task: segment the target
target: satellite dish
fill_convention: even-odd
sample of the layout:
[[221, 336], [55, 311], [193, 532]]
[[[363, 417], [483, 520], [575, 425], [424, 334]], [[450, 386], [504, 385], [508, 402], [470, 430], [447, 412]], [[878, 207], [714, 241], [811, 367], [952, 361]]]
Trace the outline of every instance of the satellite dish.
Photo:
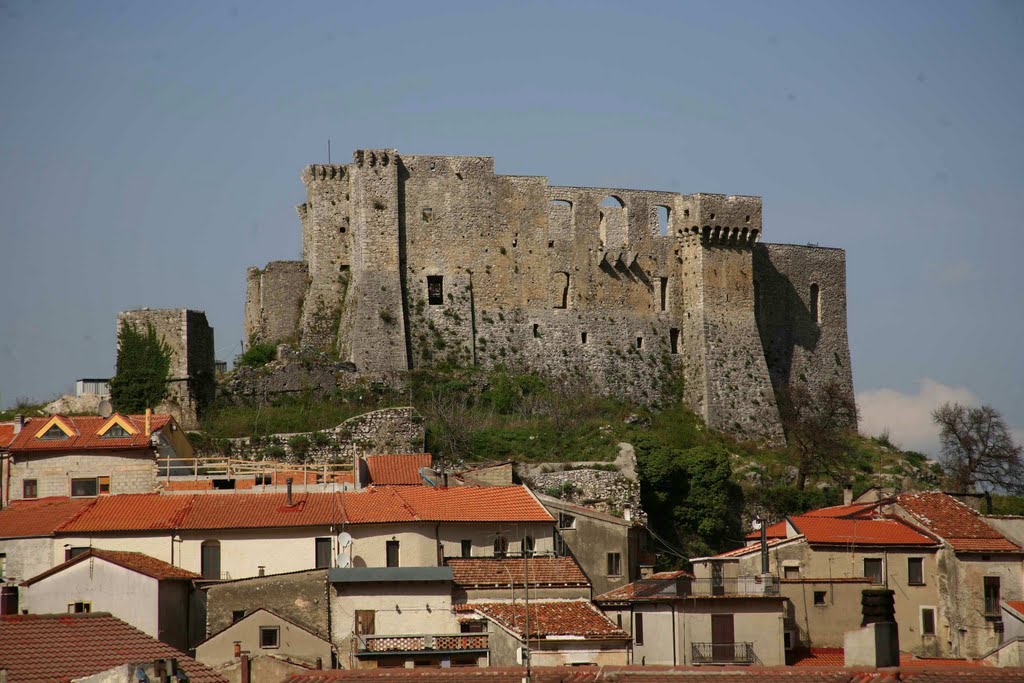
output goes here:
[[98, 412], [101, 417], [105, 418], [109, 418], [112, 414], [113, 410], [111, 402], [105, 399], [99, 402], [98, 408]]
[[338, 537], [338, 541], [339, 547], [344, 548], [349, 548], [352, 544], [353, 540], [350, 534], [346, 532], [342, 532]]
[[755, 518], [752, 522], [752, 527], [754, 531], [760, 531], [763, 523], [760, 518]]
[[340, 553], [336, 558], [336, 563], [337, 567], [342, 568], [349, 568], [351, 565], [351, 558], [345, 553]]

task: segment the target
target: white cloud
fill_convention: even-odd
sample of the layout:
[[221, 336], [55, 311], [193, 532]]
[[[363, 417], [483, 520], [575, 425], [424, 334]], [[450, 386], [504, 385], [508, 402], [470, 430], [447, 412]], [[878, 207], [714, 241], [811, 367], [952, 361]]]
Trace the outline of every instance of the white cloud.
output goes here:
[[934, 456], [939, 454], [938, 429], [932, 421], [931, 414], [934, 409], [947, 402], [958, 402], [965, 405], [979, 405], [982, 400], [968, 388], [949, 386], [925, 377], [920, 381], [916, 393], [905, 393], [889, 388], [859, 392], [856, 397], [861, 414], [860, 430], [863, 435], [876, 436], [887, 430], [893, 442], [906, 449], [919, 451]]

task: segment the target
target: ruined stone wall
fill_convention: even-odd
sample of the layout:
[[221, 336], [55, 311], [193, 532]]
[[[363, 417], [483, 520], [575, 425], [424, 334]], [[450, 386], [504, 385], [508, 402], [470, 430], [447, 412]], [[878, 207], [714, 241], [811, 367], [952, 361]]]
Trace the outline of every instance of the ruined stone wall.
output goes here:
[[[761, 321], [754, 304], [779, 287], [767, 282], [755, 298], [755, 246], [762, 234], [760, 198], [618, 189], [548, 186], [546, 178], [494, 175], [493, 158], [401, 155], [393, 150], [359, 150], [352, 165], [310, 166], [302, 174], [309, 200], [299, 208], [309, 281], [298, 334], [304, 347], [331, 350], [361, 373], [377, 376], [434, 364], [474, 364], [536, 370], [640, 401], [655, 402], [679, 386], [670, 380], [681, 374], [685, 400], [713, 426], [741, 437], [777, 442], [782, 439], [772, 382], [780, 365], [766, 362], [761, 340], [778, 338], [786, 317]], [[807, 258], [782, 259], [783, 252], [759, 250], [757, 264], [776, 264], [782, 278], [802, 275]], [[842, 330], [829, 343], [849, 368], [844, 309], [830, 299], [822, 314], [843, 319]], [[833, 370], [820, 353], [798, 357], [802, 373], [824, 376]], [[844, 270], [832, 268], [828, 278], [810, 271], [830, 297], [844, 290]], [[286, 338], [291, 322], [272, 328], [262, 321], [260, 334]]]
[[269, 263], [263, 270], [255, 268], [248, 269], [245, 315], [245, 342], [282, 341], [297, 341], [297, 332], [300, 328], [304, 301], [309, 283], [307, 263], [301, 261], [278, 261]]
[[232, 625], [234, 612], [250, 613], [262, 608], [290, 621], [326, 640], [330, 638], [328, 618], [328, 585], [325, 570], [321, 569], [261, 577], [256, 577], [210, 586], [207, 590], [206, 621], [206, 635], [211, 636]]
[[154, 408], [159, 412], [170, 412], [184, 429], [194, 429], [198, 424], [198, 417], [213, 400], [216, 390], [213, 329], [208, 323], [204, 312], [185, 309], [144, 309], [120, 312], [118, 316], [118, 334], [124, 324], [130, 324], [143, 334], [151, 324], [170, 351], [170, 365], [168, 391], [163, 404]]
[[813, 390], [830, 382], [837, 382], [853, 395], [853, 384], [847, 330], [845, 252], [838, 249], [780, 244], [760, 244], [754, 249], [754, 281], [757, 292], [756, 306], [760, 336], [773, 385], [776, 389], [790, 382], [806, 383]]

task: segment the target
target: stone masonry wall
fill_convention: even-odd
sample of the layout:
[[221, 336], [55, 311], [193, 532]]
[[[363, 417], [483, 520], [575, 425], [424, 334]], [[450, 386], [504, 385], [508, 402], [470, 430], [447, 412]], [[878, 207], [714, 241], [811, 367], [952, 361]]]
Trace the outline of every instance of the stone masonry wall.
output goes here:
[[170, 365], [168, 391], [163, 405], [152, 407], [158, 412], [170, 412], [184, 429], [192, 429], [198, 426], [198, 416], [212, 401], [216, 393], [213, 330], [208, 323], [204, 312], [184, 309], [151, 309], [146, 308], [118, 313], [118, 334], [124, 324], [130, 324], [143, 334], [151, 324], [170, 349]]
[[247, 614], [262, 608], [292, 622], [326, 640], [330, 639], [328, 619], [328, 584], [325, 570], [306, 571], [245, 579], [211, 586], [207, 591], [206, 622], [206, 637], [222, 631], [233, 623], [233, 611], [243, 611]]
[[21, 499], [23, 495], [23, 480], [34, 478], [37, 482], [37, 497], [71, 496], [71, 478], [86, 478], [110, 476], [110, 494], [131, 493], [150, 493], [157, 490], [157, 465], [155, 455], [152, 450], [141, 456], [137, 451], [121, 452], [81, 453], [73, 455], [49, 455], [41, 453], [15, 456], [10, 469], [10, 489], [11, 499]]
[[251, 342], [288, 340], [294, 337], [300, 328], [304, 301], [308, 284], [308, 269], [306, 263], [301, 261], [279, 261], [269, 263], [264, 269], [250, 268], [247, 273], [247, 292], [245, 314], [245, 340], [247, 344]]
[[[755, 298], [754, 251], [760, 248], [757, 264], [774, 263], [782, 280], [817, 268], [818, 254], [767, 250], [756, 246], [762, 234], [761, 198], [638, 190], [549, 186], [546, 178], [495, 175], [492, 157], [400, 155], [395, 150], [358, 150], [351, 165], [309, 166], [302, 174], [309, 198], [301, 207], [303, 254], [310, 273], [300, 329], [291, 330], [290, 314], [274, 312], [260, 325], [267, 338], [299, 336], [303, 346], [333, 351], [363, 374], [380, 377], [412, 368], [443, 364], [473, 364], [531, 369], [641, 401], [654, 402], [679, 389], [674, 376], [683, 376], [683, 398], [712, 425], [741, 437], [777, 442], [782, 439], [772, 381], [781, 376], [762, 350], [762, 340], [779, 337], [777, 318], [761, 322], [758, 312], [776, 310], [764, 299], [780, 289], [766, 285]], [[830, 293], [827, 325], [840, 357], [846, 357], [845, 308], [834, 305], [845, 286], [843, 269], [831, 268], [826, 291]], [[829, 374], [835, 361], [819, 354], [799, 356], [803, 374]]]

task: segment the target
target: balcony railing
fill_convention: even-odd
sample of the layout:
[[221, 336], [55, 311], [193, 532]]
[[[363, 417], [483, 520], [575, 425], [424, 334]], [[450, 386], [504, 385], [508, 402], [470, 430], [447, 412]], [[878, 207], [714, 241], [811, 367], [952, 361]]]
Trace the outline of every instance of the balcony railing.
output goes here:
[[750, 575], [746, 576], [723, 578], [695, 578], [683, 577], [672, 579], [642, 579], [636, 582], [634, 596], [640, 598], [675, 597], [712, 597], [739, 596], [744, 597], [775, 596], [779, 595], [779, 582], [777, 577], [771, 576]]
[[295, 464], [268, 460], [256, 461], [216, 456], [204, 456], [191, 458], [169, 457], [157, 458], [157, 473], [159, 478], [167, 480], [174, 478], [228, 478], [252, 476], [261, 478], [258, 484], [271, 485], [284, 485], [287, 478], [292, 478], [296, 485], [321, 483], [352, 472], [351, 463], [325, 464]]
[[392, 654], [408, 652], [461, 652], [486, 651], [488, 647], [488, 634], [440, 634], [388, 635], [357, 635], [357, 655]]
[[691, 646], [691, 658], [693, 664], [752, 664], [756, 661], [752, 642], [719, 643], [703, 642], [693, 642]]

